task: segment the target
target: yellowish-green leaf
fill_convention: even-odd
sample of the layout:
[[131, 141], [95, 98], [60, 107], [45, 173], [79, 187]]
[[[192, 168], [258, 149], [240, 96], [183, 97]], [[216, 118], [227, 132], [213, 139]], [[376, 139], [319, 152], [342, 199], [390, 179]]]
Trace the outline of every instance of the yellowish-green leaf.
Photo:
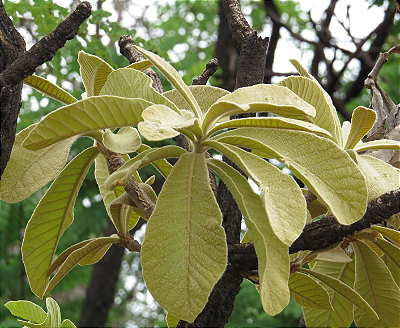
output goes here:
[[165, 317], [165, 320], [168, 326], [168, 328], [173, 328], [177, 327], [178, 324], [180, 320], [169, 313], [167, 313]]
[[377, 116], [374, 110], [362, 106], [358, 106], [353, 112], [352, 115], [351, 124], [351, 128], [345, 144], [345, 149], [353, 149], [374, 125]]
[[400, 247], [400, 232], [395, 230], [383, 227], [377, 226], [372, 226], [369, 228], [377, 231], [383, 235], [384, 237], [388, 239], [398, 247]]
[[143, 61], [136, 62], [131, 64], [124, 68], [129, 68], [138, 70], [139, 71], [143, 72], [149, 68], [150, 68], [154, 65], [148, 60], [141, 60]]
[[357, 155], [357, 162], [360, 169], [364, 176], [368, 190], [368, 201], [376, 198], [388, 191], [397, 189], [400, 185], [400, 172], [398, 171], [392, 166], [377, 158], [367, 155]]
[[113, 222], [118, 232], [120, 232], [125, 236], [129, 231], [129, 223], [133, 208], [135, 205], [132, 200], [130, 196], [125, 192], [120, 196], [110, 203], [109, 210], [111, 214]]
[[24, 79], [24, 83], [32, 87], [48, 96], [49, 96], [65, 104], [69, 104], [73, 103], [78, 100], [66, 91], [54, 84], [49, 81], [48, 80], [36, 75], [31, 75]]
[[289, 275], [289, 262], [288, 247], [275, 235], [269, 222], [267, 213], [259, 195], [256, 194], [250, 186], [247, 180], [237, 171], [222, 161], [208, 158], [207, 163], [220, 177], [228, 187], [245, 219], [248, 230], [253, 241], [258, 259], [258, 264], [260, 288], [260, 297], [264, 310], [270, 315], [275, 315], [281, 312], [289, 302], [290, 298], [288, 283]]
[[289, 247], [294, 242], [301, 233], [306, 222], [307, 213], [305, 200], [301, 191], [297, 184], [292, 177], [258, 156], [234, 146], [229, 145], [214, 141], [208, 141], [203, 144], [213, 148], [219, 151], [228, 157], [254, 181], [260, 189], [261, 193], [261, 197], [271, 226], [276, 236]]
[[238, 119], [228, 121], [220, 124], [214, 127], [209, 133], [209, 136], [215, 132], [223, 129], [243, 127], [271, 128], [299, 130], [303, 131], [312, 132], [325, 137], [330, 137], [331, 135], [329, 132], [321, 128], [314, 124], [298, 120], [288, 118], [272, 117], [254, 117], [250, 118]]
[[27, 128], [19, 132], [16, 136], [10, 159], [1, 178], [1, 200], [11, 203], [18, 202], [26, 198], [55, 178], [62, 169], [66, 162], [68, 157], [70, 147], [76, 138], [72, 137], [61, 142], [44, 148], [38, 151], [28, 150], [21, 145], [30, 132], [34, 129], [36, 125], [32, 125]]
[[109, 75], [114, 69], [106, 62], [100, 58], [96, 56], [87, 53], [81, 50], [78, 55], [78, 61], [80, 65], [80, 72], [85, 88], [87, 96], [88, 97], [96, 96], [100, 94], [100, 91], [106, 82]]
[[301, 306], [320, 309], [333, 310], [332, 305], [331, 307], [329, 296], [326, 290], [317, 282], [313, 279], [307, 275], [297, 272], [290, 276], [289, 281], [290, 294], [293, 299]]
[[64, 320], [63, 321], [61, 325], [61, 328], [76, 328], [76, 326], [68, 319], [66, 319]]
[[[167, 177], [172, 169], [172, 165], [165, 159], [160, 159], [162, 160], [157, 160], [151, 163], [164, 177]], [[147, 150], [152, 149], [150, 146], [143, 144], [142, 144], [140, 148], [136, 151], [139, 153], [141, 153]]]
[[359, 293], [341, 281], [337, 279], [327, 275], [318, 272], [314, 270], [310, 270], [305, 268], [300, 268], [299, 270], [312, 276], [318, 279], [325, 284], [338, 293], [357, 307], [361, 309], [365, 313], [367, 313], [375, 318], [378, 318], [376, 313], [372, 307], [367, 303], [365, 299], [361, 297]]
[[222, 220], [222, 215], [210, 186], [204, 154], [186, 153], [180, 157], [167, 178], [159, 195], [155, 209], [148, 223], [141, 253], [144, 279], [149, 290], [158, 303], [171, 314], [191, 323], [202, 310], [214, 285], [225, 270], [227, 258], [227, 249], [224, 230], [221, 226]]
[[183, 80], [177, 71], [168, 63], [162, 58], [157, 55], [142, 48], [137, 46], [134, 46], [137, 50], [145, 55], [162, 73], [172, 84], [182, 95], [188, 103], [193, 111], [196, 117], [200, 120], [202, 117], [202, 113], [198, 103], [188, 87]]
[[342, 248], [338, 247], [335, 248], [327, 251], [319, 252], [314, 260], [317, 261], [326, 261], [331, 262], [344, 263], [351, 262], [352, 260], [346, 253]]
[[400, 150], [400, 142], [395, 140], [383, 139], [384, 140], [379, 140], [371, 141], [359, 144], [354, 148], [357, 152], [361, 152], [369, 150], [391, 149], [396, 150]]
[[143, 111], [142, 115], [144, 122], [139, 122], [138, 128], [141, 134], [149, 141], [158, 141], [175, 137], [180, 134], [181, 129], [189, 128], [194, 125], [197, 119], [193, 117], [185, 117], [172, 110], [172, 109], [164, 105], [153, 105], [148, 107]]
[[51, 264], [60, 237], [73, 221], [73, 210], [76, 196], [90, 166], [99, 152], [95, 146], [84, 151], [73, 159], [64, 169], [50, 187], [37, 206], [28, 223], [25, 232], [24, 240], [22, 246], [22, 256], [31, 289], [38, 297], [43, 297], [48, 280], [47, 272]]
[[130, 153], [136, 151], [140, 147], [141, 143], [141, 139], [137, 129], [132, 127], [128, 126], [127, 127], [123, 127], [115, 134], [110, 130], [105, 131], [103, 135], [103, 143], [106, 148], [112, 151], [117, 153], [124, 154]]
[[163, 104], [179, 114], [180, 112], [176, 105], [166, 98], [152, 87], [152, 79], [145, 74], [136, 70], [122, 68], [113, 72], [109, 75], [105, 84], [100, 93], [100, 95], [111, 95], [128, 98], [141, 98], [146, 100], [155, 104]]
[[342, 133], [339, 119], [330, 97], [313, 77], [309, 76], [305, 77], [291, 76], [278, 83], [278, 85], [286, 86], [302, 99], [311, 105], [316, 109], [316, 116], [310, 121], [322, 128], [330, 132], [332, 136], [330, 139], [340, 146], [342, 145]]
[[242, 147], [258, 150], [285, 163], [287, 167], [299, 177], [326, 205], [341, 224], [348, 225], [360, 219], [365, 212], [367, 203], [367, 192], [364, 178], [357, 166], [347, 153], [330, 140], [307, 132], [291, 130], [272, 129], [238, 128], [238, 129], [222, 133], [211, 139]]
[[68, 256], [48, 284], [44, 293], [45, 294], [49, 293], [60, 280], [74, 267], [81, 261], [85, 259], [88, 255], [92, 253], [96, 253], [96, 254], [107, 246], [111, 246], [111, 244], [120, 242], [120, 237], [102, 237], [100, 238], [96, 238], [92, 240], [88, 243], [82, 247], [75, 250]]
[[25, 326], [23, 327], [42, 328], [57, 328], [61, 327], [61, 314], [60, 309], [57, 303], [54, 299], [50, 298], [46, 298], [46, 306], [48, 311], [45, 315], [45, 316], [44, 320], [40, 321], [32, 320], [35, 322], [27, 321], [26, 321], [18, 319], [18, 323], [19, 322]]
[[375, 311], [379, 317], [379, 319], [364, 312], [357, 309], [354, 310], [354, 321], [358, 327], [400, 327], [400, 291], [384, 262], [371, 248], [361, 241], [353, 244], [355, 252], [356, 275], [354, 287], [355, 289]]
[[11, 301], [7, 302], [4, 306], [9, 309], [11, 313], [15, 316], [22, 318], [22, 319], [37, 323], [43, 323], [46, 319], [46, 313], [41, 307], [30, 301], [20, 300], [18, 301]]
[[88, 98], [58, 109], [50, 113], [40, 122], [34, 128], [24, 142], [23, 146], [29, 149], [35, 150], [40, 149], [73, 136], [90, 132], [96, 130], [108, 128], [116, 128], [124, 126], [135, 126], [142, 120], [141, 115], [144, 109], [153, 104], [142, 99], [123, 98], [114, 96], [100, 96]]
[[378, 239], [373, 243], [380, 248], [387, 257], [389, 259], [398, 267], [400, 268], [400, 248], [387, 241], [383, 239], [379, 238], [376, 238]]
[[144, 151], [139, 154], [128, 161], [119, 169], [111, 175], [104, 183], [104, 188], [112, 189], [117, 182], [119, 182], [126, 186], [130, 177], [133, 173], [146, 165], [152, 163], [161, 159], [168, 158], [178, 157], [187, 152], [182, 148], [177, 146], [169, 145], [159, 148], [151, 148]]
[[240, 88], [229, 94], [222, 97], [214, 104], [210, 108], [207, 112], [202, 125], [203, 130], [209, 130], [221, 117], [234, 114], [246, 112], [263, 112], [267, 111], [285, 117], [303, 120], [310, 120], [315, 114], [315, 108], [303, 100], [288, 88], [281, 86], [266, 84], [259, 84], [248, 87]]

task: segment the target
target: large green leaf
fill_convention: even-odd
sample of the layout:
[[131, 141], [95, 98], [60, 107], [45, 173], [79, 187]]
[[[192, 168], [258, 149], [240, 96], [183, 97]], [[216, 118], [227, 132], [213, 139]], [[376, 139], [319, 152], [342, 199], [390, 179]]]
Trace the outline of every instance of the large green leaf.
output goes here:
[[202, 125], [203, 130], [208, 130], [223, 116], [246, 112], [270, 112], [285, 117], [304, 120], [310, 120], [315, 114], [315, 108], [303, 100], [288, 88], [282, 86], [262, 84], [240, 88], [229, 94], [222, 97], [214, 104], [210, 108], [207, 112]]
[[375, 111], [371, 109], [362, 106], [358, 106], [353, 112], [352, 115], [351, 124], [351, 128], [345, 144], [344, 149], [353, 149], [359, 142], [367, 133], [373, 126], [377, 117]]
[[277, 84], [280, 85], [285, 86], [291, 90], [297, 95], [316, 109], [316, 116], [311, 120], [313, 123], [330, 132], [332, 136], [329, 138], [337, 144], [342, 145], [342, 135], [340, 126], [340, 122], [335, 109], [329, 96], [315, 80], [309, 78], [296, 76], [290, 76]]
[[80, 72], [87, 96], [88, 97], [100, 95], [100, 91], [106, 82], [108, 76], [114, 69], [106, 62], [100, 58], [96, 56], [87, 53], [81, 50], [78, 55], [78, 61], [80, 65]]
[[180, 112], [176, 105], [154, 89], [152, 86], [152, 79], [143, 73], [133, 69], [122, 68], [113, 72], [109, 75], [105, 84], [101, 90], [100, 95], [111, 95], [128, 98], [141, 98], [146, 100], [155, 104], [163, 104], [178, 113]]
[[304, 198], [302, 192], [293, 178], [265, 160], [251, 153], [234, 146], [229, 145], [214, 141], [208, 141], [203, 144], [213, 148], [219, 151], [228, 157], [254, 181], [260, 189], [264, 207], [271, 226], [276, 236], [289, 247], [294, 242], [301, 233], [306, 222], [307, 214], [306, 203]]
[[354, 309], [354, 320], [358, 327], [400, 327], [400, 291], [392, 277], [390, 272], [385, 264], [382, 260], [369, 246], [362, 242], [353, 243], [356, 257], [356, 275], [354, 288], [369, 304], [375, 310], [379, 317], [378, 319], [358, 309]]
[[325, 203], [341, 224], [350, 224], [361, 218], [365, 212], [367, 203], [367, 192], [363, 175], [349, 155], [332, 141], [307, 132], [291, 130], [247, 128], [238, 128], [238, 129], [222, 133], [210, 139], [238, 146], [257, 150], [265, 153], [270, 157], [274, 157], [285, 164], [291, 170]]
[[61, 88], [47, 80], [39, 76], [35, 75], [31, 75], [24, 79], [24, 83], [42, 92], [46, 95], [51, 97], [65, 104], [69, 104], [73, 103], [77, 101], [77, 99], [67, 92]]
[[217, 173], [227, 186], [235, 199], [241, 212], [245, 219], [248, 230], [253, 241], [258, 259], [258, 264], [260, 288], [260, 297], [264, 310], [270, 315], [275, 315], [281, 312], [289, 302], [290, 298], [288, 283], [289, 275], [289, 260], [288, 247], [275, 235], [269, 222], [268, 217], [260, 197], [253, 190], [246, 179], [240, 173], [224, 162], [213, 159], [208, 159], [207, 164]]
[[290, 276], [289, 281], [290, 294], [293, 299], [300, 305], [306, 307], [322, 309], [329, 310], [333, 310], [330, 301], [329, 296], [326, 290], [317, 282], [313, 279], [307, 275], [297, 272]]
[[141, 253], [144, 279], [149, 290], [158, 303], [172, 315], [192, 323], [206, 303], [211, 290], [226, 268], [227, 254], [227, 249], [224, 230], [221, 226], [222, 220], [222, 215], [210, 186], [204, 154], [186, 153], [180, 157], [167, 178], [159, 195], [155, 209], [148, 223]]
[[177, 71], [168, 63], [162, 58], [157, 55], [142, 48], [137, 46], [134, 46], [137, 50], [145, 55], [162, 73], [173, 85], [182, 95], [188, 103], [193, 111], [196, 117], [200, 120], [202, 117], [202, 113], [198, 103], [188, 87], [183, 80]]
[[38, 297], [43, 297], [48, 280], [47, 271], [50, 266], [59, 240], [64, 232], [73, 221], [73, 210], [76, 196], [90, 166], [99, 152], [95, 146], [84, 151], [73, 159], [64, 169], [50, 187], [40, 201], [28, 223], [25, 232], [24, 240], [22, 246], [22, 256], [31, 289]]
[[76, 138], [72, 137], [58, 143], [49, 146], [37, 151], [28, 150], [21, 145], [30, 132], [37, 126], [34, 124], [19, 132], [16, 136], [10, 158], [8, 163], [1, 178], [1, 200], [11, 203], [18, 202], [26, 198], [55, 178], [59, 173], [67, 161], [70, 147]]
[[76, 135], [88, 133], [95, 130], [110, 128], [116, 128], [124, 126], [135, 126], [142, 120], [141, 115], [142, 111], [153, 103], [140, 99], [124, 98], [113, 96], [98, 96], [88, 98], [58, 109], [50, 113], [39, 123], [34, 128], [24, 142], [23, 146], [29, 149], [35, 150], [40, 149], [62, 140]]

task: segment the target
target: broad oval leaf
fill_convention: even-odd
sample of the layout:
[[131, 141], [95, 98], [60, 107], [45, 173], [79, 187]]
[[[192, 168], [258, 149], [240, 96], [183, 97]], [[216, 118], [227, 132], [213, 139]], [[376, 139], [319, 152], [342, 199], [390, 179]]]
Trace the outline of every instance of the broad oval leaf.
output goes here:
[[76, 135], [88, 133], [96, 130], [108, 128], [116, 128], [126, 126], [135, 126], [142, 120], [141, 115], [144, 109], [153, 104], [142, 99], [123, 98], [114, 96], [97, 96], [84, 99], [75, 103], [58, 109], [50, 113], [40, 122], [35, 127], [24, 141], [23, 146], [29, 149], [35, 150], [40, 149], [60, 141]]
[[21, 145], [30, 132], [35, 128], [36, 124], [34, 124], [19, 132], [16, 136], [10, 158], [8, 163], [1, 178], [1, 199], [6, 202], [13, 203], [18, 202], [26, 198], [55, 178], [63, 168], [68, 158], [69, 151], [72, 144], [76, 139], [75, 136], [54, 144], [37, 151], [29, 150]]
[[286, 307], [289, 302], [290, 298], [288, 283], [289, 275], [289, 260], [288, 247], [276, 237], [271, 227], [267, 218], [267, 214], [260, 198], [253, 190], [246, 179], [237, 171], [222, 161], [208, 158], [207, 163], [221, 178], [227, 186], [232, 194], [240, 210], [246, 221], [250, 235], [254, 243], [258, 259], [258, 264], [260, 288], [260, 296], [263, 308], [269, 315], [275, 315], [279, 313]]
[[107, 62], [96, 56], [87, 53], [81, 50], [78, 55], [78, 62], [80, 65], [80, 72], [84, 86], [86, 91], [87, 97], [95, 96], [99, 95], [101, 90], [107, 79], [109, 74], [114, 70]]
[[345, 144], [344, 149], [353, 149], [374, 125], [377, 116], [374, 110], [362, 106], [358, 106], [353, 112], [352, 115], [351, 124], [351, 128]]
[[222, 221], [222, 215], [210, 186], [204, 154], [186, 153], [181, 155], [165, 182], [159, 195], [156, 206], [147, 226], [141, 254], [144, 278], [149, 291], [161, 306], [174, 316], [192, 323], [205, 305], [211, 290], [226, 268], [227, 254], [227, 249], [224, 230], [221, 225]]
[[24, 83], [42, 92], [46, 95], [51, 97], [65, 104], [69, 104], [73, 103], [77, 101], [77, 99], [63, 89], [52, 83], [48, 80], [36, 75], [31, 75], [24, 79]]
[[13, 315], [29, 321], [34, 322], [41, 323], [45, 321], [46, 317], [46, 313], [41, 307], [30, 301], [21, 300], [17, 301], [11, 301], [7, 302], [4, 306], [10, 310]]
[[329, 310], [333, 310], [332, 305], [331, 307], [329, 296], [326, 290], [317, 282], [313, 279], [307, 275], [297, 272], [290, 276], [289, 281], [290, 294], [293, 299], [300, 305], [306, 307]]
[[64, 169], [50, 187], [37, 206], [27, 225], [21, 251], [26, 273], [28, 278], [31, 289], [38, 297], [42, 298], [48, 281], [47, 272], [51, 264], [60, 237], [73, 221], [73, 210], [76, 196], [90, 166], [98, 154], [98, 150], [95, 146], [84, 151], [73, 159]]
[[332, 141], [303, 131], [273, 129], [239, 128], [238, 129], [222, 133], [210, 139], [238, 146], [258, 150], [285, 163], [289, 169], [293, 171], [327, 206], [340, 223], [347, 225], [356, 221], [362, 217], [365, 212], [367, 203], [367, 191], [363, 175], [349, 155]]
[[379, 256], [367, 245], [360, 241], [353, 244], [355, 252], [356, 275], [354, 287], [355, 289], [375, 311], [379, 317], [379, 319], [364, 312], [357, 309], [354, 310], [354, 320], [358, 327], [400, 327], [400, 317], [399, 313], [400, 305], [400, 291], [392, 277], [390, 272], [385, 264]]
[[128, 126], [127, 127], [123, 127], [115, 134], [110, 130], [105, 131], [103, 135], [103, 143], [106, 148], [116, 153], [125, 154], [133, 152], [137, 150], [141, 145], [141, 139], [137, 129], [132, 127]]

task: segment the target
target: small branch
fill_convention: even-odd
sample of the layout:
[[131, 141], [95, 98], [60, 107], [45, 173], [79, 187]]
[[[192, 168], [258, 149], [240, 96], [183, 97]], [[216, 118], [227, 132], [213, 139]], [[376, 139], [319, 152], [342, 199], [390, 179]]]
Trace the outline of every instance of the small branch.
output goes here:
[[210, 77], [218, 70], [219, 66], [218, 60], [217, 58], [213, 58], [210, 62], [206, 64], [206, 69], [202, 72], [198, 78], [193, 79], [193, 85], [206, 85]]
[[379, 73], [383, 66], [387, 61], [389, 56], [394, 53], [399, 53], [400, 55], [400, 44], [393, 47], [388, 51], [380, 54], [378, 59], [376, 63], [371, 71], [368, 75], [368, 77], [365, 81], [365, 84], [364, 82], [366, 88], [371, 89], [371, 85], [376, 83], [378, 78]]

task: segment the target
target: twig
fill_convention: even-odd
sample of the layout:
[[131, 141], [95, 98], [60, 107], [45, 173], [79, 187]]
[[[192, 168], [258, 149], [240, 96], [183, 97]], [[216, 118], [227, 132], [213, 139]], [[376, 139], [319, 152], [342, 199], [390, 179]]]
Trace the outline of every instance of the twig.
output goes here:
[[206, 64], [206, 69], [202, 72], [198, 78], [194, 78], [192, 84], [195, 85], [206, 85], [207, 82], [212, 75], [218, 70], [219, 66], [218, 60], [217, 58], [213, 58], [210, 62]]

